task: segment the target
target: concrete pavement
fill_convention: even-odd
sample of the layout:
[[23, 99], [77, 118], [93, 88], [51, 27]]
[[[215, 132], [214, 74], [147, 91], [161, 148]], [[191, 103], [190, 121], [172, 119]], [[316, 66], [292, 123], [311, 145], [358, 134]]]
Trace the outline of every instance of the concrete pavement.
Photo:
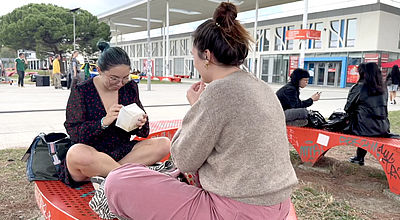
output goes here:
[[[65, 108], [70, 92], [69, 90], [55, 90], [54, 87], [37, 87], [34, 85], [27, 85], [23, 88], [20, 88], [15, 85], [0, 84], [0, 149], [19, 147], [28, 147], [35, 136], [41, 132], [49, 133], [52, 132], [66, 132], [63, 124], [65, 120]], [[147, 92], [147, 86], [144, 82], [139, 84], [140, 98], [149, 116], [149, 120], [159, 120], [182, 119], [190, 107], [186, 99], [186, 91], [196, 80], [184, 79], [182, 83], [166, 84], [152, 84], [152, 90]], [[304, 99], [308, 98], [314, 93], [318, 91], [322, 92], [320, 100], [312, 105], [309, 109], [318, 110], [327, 118], [334, 110], [344, 107], [349, 89], [314, 87], [309, 86], [301, 91], [301, 98]], [[400, 110], [400, 105], [389, 105], [389, 111]], [[270, 86], [275, 90], [279, 89], [282, 85], [271, 84]]]

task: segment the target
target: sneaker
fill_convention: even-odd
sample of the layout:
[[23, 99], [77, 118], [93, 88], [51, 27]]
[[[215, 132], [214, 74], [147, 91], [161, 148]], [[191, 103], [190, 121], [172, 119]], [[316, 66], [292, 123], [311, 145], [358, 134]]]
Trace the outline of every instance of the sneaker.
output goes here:
[[105, 178], [100, 176], [93, 176], [95, 177], [91, 177], [90, 180], [92, 182], [93, 188], [97, 191], [102, 183], [104, 182]]
[[105, 182], [104, 180], [100, 185], [98, 189], [95, 193], [93, 197], [90, 201], [89, 203], [89, 207], [97, 214], [98, 214], [100, 218], [105, 219], [113, 219], [119, 217], [117, 216], [109, 210], [109, 208], [104, 188]]
[[361, 159], [356, 156], [352, 157], [349, 159], [349, 162], [359, 164], [361, 166], [365, 165], [364, 164], [364, 158], [361, 158]]
[[149, 169], [160, 172], [161, 173], [167, 174], [167, 175], [175, 177], [179, 174], [179, 170], [176, 167], [172, 161], [168, 160], [162, 163], [158, 162], [154, 165], [150, 166], [148, 166]]
[[396, 100], [393, 100], [393, 104], [396, 104]]

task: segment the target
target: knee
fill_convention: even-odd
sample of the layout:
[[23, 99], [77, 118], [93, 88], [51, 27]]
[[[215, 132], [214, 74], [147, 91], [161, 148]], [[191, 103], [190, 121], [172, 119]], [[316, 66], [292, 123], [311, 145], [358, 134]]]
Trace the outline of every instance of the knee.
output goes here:
[[93, 151], [95, 151], [95, 149], [87, 145], [83, 144], [76, 144], [72, 146], [71, 147], [68, 151], [66, 157], [67, 162], [70, 164], [72, 164], [84, 166], [89, 165], [93, 163]]
[[164, 137], [161, 137], [157, 139], [157, 144], [156, 144], [159, 151], [162, 156], [164, 156], [170, 153], [171, 142], [168, 138]]

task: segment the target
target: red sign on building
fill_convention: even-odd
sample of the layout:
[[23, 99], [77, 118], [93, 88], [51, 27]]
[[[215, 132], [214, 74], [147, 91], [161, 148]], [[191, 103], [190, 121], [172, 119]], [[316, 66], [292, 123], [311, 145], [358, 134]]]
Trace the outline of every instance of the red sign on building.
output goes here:
[[295, 30], [288, 30], [286, 33], [286, 40], [303, 39], [320, 40], [321, 36], [321, 31], [309, 29], [299, 29]]
[[379, 58], [379, 54], [377, 53], [368, 53], [364, 54], [364, 62], [373, 62], [378, 63]]
[[289, 59], [289, 75], [287, 76], [291, 76], [291, 74], [294, 70], [298, 68], [299, 60], [299, 56], [290, 56]]

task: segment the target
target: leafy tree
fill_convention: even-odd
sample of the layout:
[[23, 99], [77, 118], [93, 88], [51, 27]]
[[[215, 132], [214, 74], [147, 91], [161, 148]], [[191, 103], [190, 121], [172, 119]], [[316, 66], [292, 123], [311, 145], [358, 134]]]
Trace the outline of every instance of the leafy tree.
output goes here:
[[[44, 57], [50, 54], [61, 54], [65, 52], [73, 50], [73, 16], [69, 9], [49, 4], [29, 4], [16, 9], [10, 13], [5, 15], [0, 18], [0, 44], [16, 50], [21, 49], [35, 50], [39, 57]], [[80, 51], [89, 54], [97, 51], [96, 44], [99, 39], [110, 40], [110, 29], [108, 25], [104, 23], [100, 23], [97, 18], [87, 11], [81, 9], [75, 12], [76, 43]]]
[[0, 47], [0, 58], [15, 58], [16, 56], [17, 51], [16, 53], [16, 51], [10, 48], [6, 47], [2, 47], [1, 49]]

